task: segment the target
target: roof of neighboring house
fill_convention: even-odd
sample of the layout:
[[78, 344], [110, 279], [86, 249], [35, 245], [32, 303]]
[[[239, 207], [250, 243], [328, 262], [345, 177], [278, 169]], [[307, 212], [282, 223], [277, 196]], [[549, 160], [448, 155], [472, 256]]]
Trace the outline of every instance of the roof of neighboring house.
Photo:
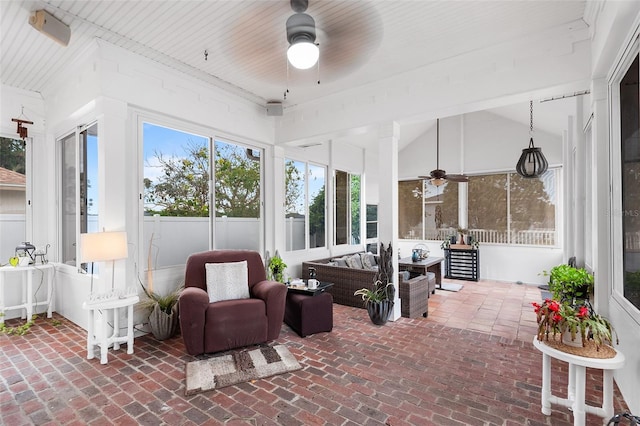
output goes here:
[[0, 187], [15, 186], [19, 186], [26, 187], [26, 176], [23, 174], [1, 167], [0, 168]]

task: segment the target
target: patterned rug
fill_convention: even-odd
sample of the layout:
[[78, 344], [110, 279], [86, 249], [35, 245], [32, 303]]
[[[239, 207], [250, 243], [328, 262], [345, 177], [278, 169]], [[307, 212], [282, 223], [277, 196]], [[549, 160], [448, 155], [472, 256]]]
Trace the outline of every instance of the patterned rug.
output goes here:
[[185, 395], [191, 395], [199, 392], [216, 389], [228, 386], [297, 370], [302, 368], [295, 358], [284, 345], [264, 346], [241, 350], [202, 360], [193, 361], [186, 364], [186, 384]]

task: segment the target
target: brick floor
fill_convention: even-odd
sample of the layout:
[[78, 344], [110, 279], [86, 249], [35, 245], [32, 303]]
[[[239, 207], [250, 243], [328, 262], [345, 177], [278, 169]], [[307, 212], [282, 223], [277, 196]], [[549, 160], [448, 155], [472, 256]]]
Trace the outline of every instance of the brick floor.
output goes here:
[[[184, 363], [195, 359], [185, 353], [180, 335], [162, 343], [147, 335], [135, 339], [135, 354], [127, 355], [126, 348], [109, 352], [109, 364], [101, 365], [98, 358], [87, 360], [85, 350], [86, 332], [67, 320], [56, 315], [61, 324], [55, 327], [48, 319], [39, 319], [26, 336], [0, 336], [0, 423], [8, 425], [107, 425], [163, 424], [178, 425], [206, 424], [252, 425], [571, 425], [571, 411], [554, 405], [552, 415], [547, 417], [540, 413], [541, 355], [531, 344], [536, 322], [529, 302], [540, 299], [540, 290], [532, 286], [483, 281], [463, 283], [463, 290], [456, 293], [437, 290], [430, 300], [428, 319], [398, 319], [381, 327], [371, 324], [365, 310], [334, 305], [334, 331], [300, 338], [284, 324], [278, 343], [286, 344], [304, 367], [300, 371], [184, 397]], [[601, 401], [601, 371], [587, 369], [587, 403], [596, 404]], [[553, 360], [553, 393], [566, 396], [567, 365]], [[616, 387], [614, 400], [616, 412], [627, 408]], [[601, 424], [602, 419], [588, 414], [586, 424]]]

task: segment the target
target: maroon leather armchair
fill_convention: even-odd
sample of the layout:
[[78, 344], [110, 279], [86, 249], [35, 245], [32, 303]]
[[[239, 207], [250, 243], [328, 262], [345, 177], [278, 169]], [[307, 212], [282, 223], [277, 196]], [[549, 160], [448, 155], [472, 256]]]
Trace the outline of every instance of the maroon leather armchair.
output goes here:
[[[267, 280], [263, 260], [258, 252], [246, 250], [216, 250], [192, 254], [187, 260], [185, 274], [185, 287], [179, 299], [179, 310], [181, 331], [187, 352], [192, 355], [215, 352], [262, 343], [276, 339], [279, 335], [283, 321], [287, 289], [284, 284]], [[250, 298], [221, 301], [210, 303], [207, 291], [205, 263], [241, 262], [245, 260], [248, 266], [248, 282]]]

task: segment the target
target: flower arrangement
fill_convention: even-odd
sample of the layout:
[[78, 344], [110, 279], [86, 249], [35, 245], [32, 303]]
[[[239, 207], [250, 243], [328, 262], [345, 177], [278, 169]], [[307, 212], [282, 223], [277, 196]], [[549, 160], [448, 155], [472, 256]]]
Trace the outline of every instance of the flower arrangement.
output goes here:
[[612, 345], [613, 340], [612, 335], [614, 331], [609, 321], [604, 317], [596, 313], [590, 303], [586, 301], [578, 305], [572, 305], [566, 302], [562, 303], [552, 299], [546, 299], [542, 304], [535, 302], [531, 303], [537, 316], [538, 330], [537, 337], [539, 341], [548, 340], [550, 334], [554, 336], [557, 334], [569, 333], [572, 341], [576, 339], [579, 334], [583, 347], [587, 341], [593, 341], [598, 350], [603, 344]]

